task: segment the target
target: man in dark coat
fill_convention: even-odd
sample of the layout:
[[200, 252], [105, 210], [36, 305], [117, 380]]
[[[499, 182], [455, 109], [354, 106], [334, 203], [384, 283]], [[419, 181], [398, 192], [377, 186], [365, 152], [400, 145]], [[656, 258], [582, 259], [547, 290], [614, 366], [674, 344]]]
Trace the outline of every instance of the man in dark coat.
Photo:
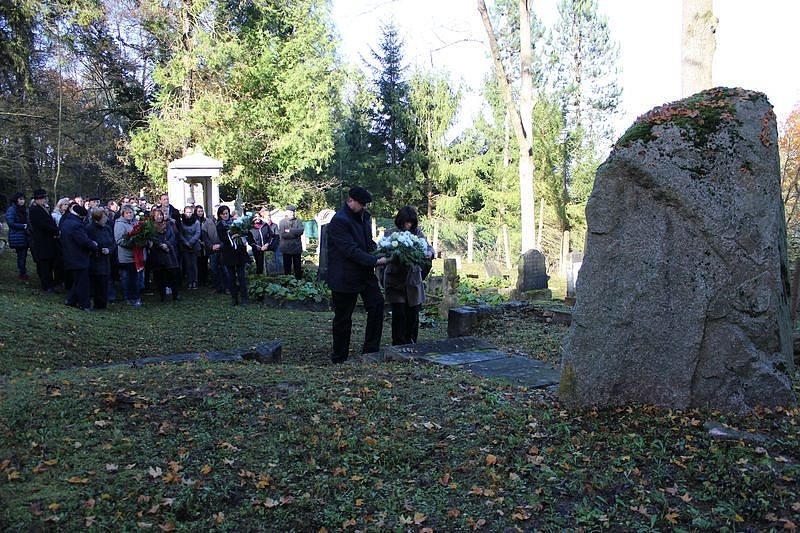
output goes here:
[[47, 192], [42, 189], [36, 189], [33, 194], [34, 202], [29, 211], [29, 220], [31, 228], [32, 254], [37, 267], [37, 274], [40, 280], [42, 291], [54, 292], [55, 288], [54, 273], [54, 267], [59, 251], [58, 241], [59, 230], [47, 207]]
[[[84, 223], [87, 213], [86, 209], [77, 204], [73, 204], [62, 219], [60, 239], [64, 260], [64, 269], [69, 272], [72, 280], [72, 285], [65, 301], [66, 305], [86, 310], [90, 310], [90, 281], [89, 276], [90, 254], [98, 251], [98, 244], [88, 237]], [[107, 247], [103, 253], [108, 254]]]
[[290, 275], [293, 271], [296, 279], [301, 280], [303, 276], [302, 273], [302, 262], [301, 258], [303, 250], [301, 239], [304, 229], [304, 225], [295, 215], [296, 208], [293, 204], [286, 207], [286, 217], [279, 222], [278, 226], [278, 230], [280, 237], [280, 250], [283, 257], [284, 275]]
[[334, 314], [332, 329], [333, 341], [332, 362], [339, 363], [346, 361], [349, 351], [352, 323], [352, 314], [360, 293], [367, 315], [367, 322], [362, 353], [378, 352], [382, 334], [384, 301], [374, 270], [376, 266], [385, 265], [388, 260], [384, 257], [378, 258], [370, 253], [377, 247], [371, 237], [371, 218], [365, 206], [373, 200], [370, 193], [362, 187], [352, 187], [349, 192], [345, 205], [337, 211], [327, 228], [328, 264], [327, 281], [332, 291], [332, 303]]

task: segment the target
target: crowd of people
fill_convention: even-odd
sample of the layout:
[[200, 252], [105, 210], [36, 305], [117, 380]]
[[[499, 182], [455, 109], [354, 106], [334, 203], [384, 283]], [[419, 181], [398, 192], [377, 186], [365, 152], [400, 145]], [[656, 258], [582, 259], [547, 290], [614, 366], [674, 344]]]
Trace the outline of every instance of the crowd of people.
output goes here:
[[[65, 197], [57, 200], [51, 209], [47, 192], [38, 188], [29, 203], [24, 193], [15, 193], [5, 215], [8, 232], [8, 245], [15, 251], [19, 281], [29, 281], [28, 254], [32, 255], [41, 289], [47, 293], [64, 292], [66, 305], [86, 310], [101, 310], [120, 299], [135, 307], [142, 306], [142, 292], [152, 291], [158, 294], [160, 301], [180, 300], [184, 289], [193, 290], [205, 284], [220, 293], [230, 294], [233, 306], [248, 303], [247, 263], [255, 261], [255, 274], [282, 273], [303, 278], [301, 261], [303, 225], [294, 215], [296, 207], [288, 205], [285, 230], [271, 219], [275, 211], [265, 207], [253, 215], [252, 224], [244, 238], [228, 235], [228, 227], [237, 217], [226, 204], [218, 206], [216, 216], [208, 216], [202, 205], [186, 205], [182, 212], [171, 205], [167, 194], [161, 194], [153, 205], [144, 198], [128, 196], [101, 204], [99, 198]], [[151, 221], [153, 230], [145, 244], [137, 246], [130, 237], [145, 217]]]
[[[156, 205], [149, 205], [144, 198], [127, 197], [100, 205], [100, 198], [60, 198], [50, 210], [47, 192], [37, 188], [30, 204], [23, 193], [15, 194], [5, 215], [9, 230], [9, 246], [15, 250], [19, 280], [28, 281], [27, 256], [30, 248], [43, 292], [66, 292], [64, 304], [84, 310], [102, 310], [118, 299], [118, 286], [127, 305], [141, 307], [141, 291], [156, 290], [161, 302], [180, 300], [183, 289], [192, 290], [206, 284], [218, 292], [230, 294], [232, 306], [248, 304], [247, 264], [254, 262], [256, 274], [279, 272], [302, 279], [302, 222], [295, 217], [295, 205], [286, 206], [286, 216], [276, 224], [268, 207], [254, 214], [244, 231], [227, 205], [218, 205], [215, 217], [207, 215], [202, 205], [185, 206], [182, 212], [171, 205], [167, 194], [161, 194]], [[420, 307], [424, 301], [423, 277], [427, 274], [420, 265], [403, 265], [376, 255], [371, 230], [371, 218], [366, 209], [373, 197], [363, 186], [350, 188], [347, 200], [332, 218], [327, 229], [328, 263], [327, 282], [331, 289], [334, 315], [332, 326], [333, 347], [332, 360], [335, 364], [348, 360], [353, 314], [359, 295], [368, 314], [362, 353], [377, 352], [381, 343], [385, 300], [392, 306], [392, 344], [397, 345], [417, 342]], [[424, 240], [416, 210], [406, 205], [397, 212], [394, 226], [385, 233], [408, 232]], [[151, 226], [145, 242], [135, 239], [146, 219]]]

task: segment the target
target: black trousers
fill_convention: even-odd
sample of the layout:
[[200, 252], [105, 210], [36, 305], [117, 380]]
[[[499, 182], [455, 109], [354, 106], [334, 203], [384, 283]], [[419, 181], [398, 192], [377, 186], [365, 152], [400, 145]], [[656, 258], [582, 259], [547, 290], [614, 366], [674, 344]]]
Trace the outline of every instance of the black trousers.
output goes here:
[[391, 303], [392, 315], [392, 345], [403, 345], [417, 342], [419, 325], [419, 316], [420, 306], [409, 306], [404, 303]]
[[289, 254], [283, 253], [284, 275], [290, 275], [294, 269], [294, 275], [296, 279], [300, 280], [302, 279], [301, 258], [301, 254]]
[[367, 286], [361, 293], [332, 292], [332, 303], [334, 314], [332, 326], [333, 346], [332, 362], [337, 363], [344, 362], [348, 358], [352, 327], [352, 314], [360, 293], [367, 314], [364, 343], [362, 349], [362, 353], [371, 353], [379, 350], [382, 335], [384, 300], [377, 283], [377, 278], [369, 282]]
[[265, 264], [264, 261], [265, 257], [265, 253], [260, 250], [256, 250], [254, 247], [253, 252], [253, 256], [255, 263], [255, 275], [264, 275], [264, 268]]
[[91, 290], [95, 309], [106, 309], [108, 301], [108, 290], [110, 275], [102, 274], [90, 274], [90, 278]]
[[66, 304], [84, 309], [90, 308], [90, 289], [89, 270], [87, 268], [78, 270], [66, 270], [68, 277], [71, 281], [70, 288], [65, 301]]
[[55, 258], [49, 258], [47, 259], [37, 259], [36, 264], [37, 274], [40, 281], [42, 290], [45, 291], [52, 289], [55, 285], [54, 276], [54, 268]]
[[163, 303], [165, 299], [167, 286], [171, 287], [172, 299], [178, 301], [181, 278], [180, 271], [176, 268], [163, 268], [161, 269], [154, 269], [153, 274], [154, 280], [157, 286], [160, 299]]

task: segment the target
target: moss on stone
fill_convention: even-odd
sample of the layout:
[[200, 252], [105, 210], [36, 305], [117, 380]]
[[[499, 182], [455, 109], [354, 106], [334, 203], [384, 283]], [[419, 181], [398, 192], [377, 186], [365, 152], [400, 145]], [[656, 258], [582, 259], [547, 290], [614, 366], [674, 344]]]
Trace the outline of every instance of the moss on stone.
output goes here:
[[575, 392], [576, 380], [576, 374], [573, 366], [568, 364], [563, 367], [560, 378], [559, 387], [559, 396], [562, 398], [567, 398], [572, 396]]
[[617, 141], [615, 148], [625, 147], [637, 141], [649, 142], [655, 138], [652, 132], [653, 126], [670, 123], [675, 125], [699, 146], [706, 145], [710, 135], [717, 131], [725, 121], [735, 121], [735, 101], [743, 99], [753, 101], [766, 97], [761, 93], [735, 88], [719, 87], [703, 91], [687, 98], [658, 107], [639, 117], [636, 121]]

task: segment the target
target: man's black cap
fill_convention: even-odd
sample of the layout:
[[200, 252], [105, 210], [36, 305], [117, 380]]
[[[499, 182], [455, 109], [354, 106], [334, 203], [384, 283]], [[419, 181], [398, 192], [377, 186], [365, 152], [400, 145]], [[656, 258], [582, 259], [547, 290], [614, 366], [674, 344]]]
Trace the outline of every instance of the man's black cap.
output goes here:
[[36, 199], [46, 198], [47, 196], [47, 192], [43, 189], [35, 189], [33, 193], [33, 198]]
[[348, 193], [348, 196], [362, 204], [367, 204], [372, 202], [372, 197], [370, 193], [364, 188], [359, 186], [355, 186], [350, 189]]

